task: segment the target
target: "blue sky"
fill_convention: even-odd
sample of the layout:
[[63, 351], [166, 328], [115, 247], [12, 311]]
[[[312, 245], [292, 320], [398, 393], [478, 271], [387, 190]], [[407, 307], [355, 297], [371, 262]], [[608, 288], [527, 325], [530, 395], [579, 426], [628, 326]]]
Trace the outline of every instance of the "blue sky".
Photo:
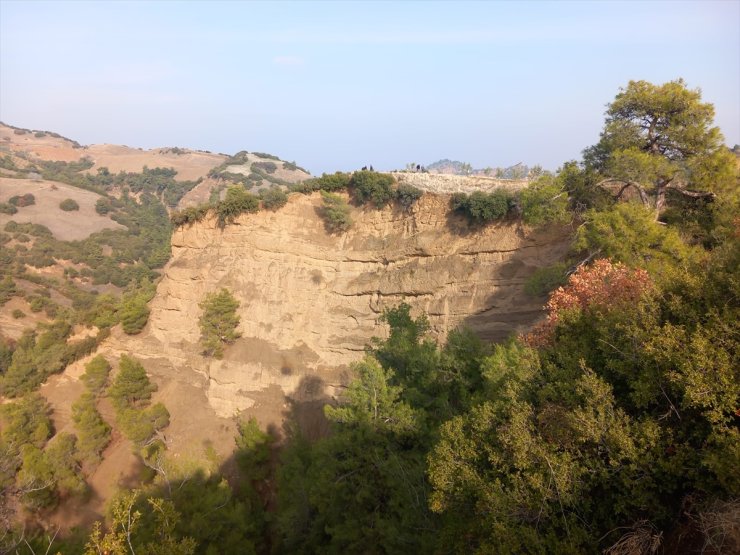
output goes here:
[[713, 2], [235, 2], [53, 2], [0, 0], [0, 120], [13, 125], [55, 131], [86, 144], [106, 142], [141, 147], [182, 146], [228, 153], [244, 150], [271, 152], [317, 172], [352, 169], [371, 163], [378, 169], [402, 168], [408, 162], [429, 163], [444, 157], [469, 162], [475, 167], [538, 163], [555, 170], [563, 161], [579, 158], [583, 148], [597, 141], [606, 105], [631, 78], [660, 83], [682, 77], [716, 107], [716, 120], [730, 145], [740, 142], [740, 1]]

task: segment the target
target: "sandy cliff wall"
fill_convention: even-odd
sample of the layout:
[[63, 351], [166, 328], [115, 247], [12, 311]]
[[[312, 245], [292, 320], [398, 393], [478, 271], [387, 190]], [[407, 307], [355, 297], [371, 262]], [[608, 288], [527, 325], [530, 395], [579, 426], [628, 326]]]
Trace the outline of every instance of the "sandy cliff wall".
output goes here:
[[[377, 319], [382, 310], [404, 301], [428, 314], [435, 333], [440, 337], [460, 324], [468, 324], [488, 339], [499, 339], [530, 324], [539, 314], [539, 301], [527, 298], [521, 287], [532, 271], [560, 257], [566, 246], [564, 231], [554, 230], [533, 235], [516, 223], [496, 224], [480, 230], [470, 230], [465, 221], [448, 213], [448, 196], [425, 195], [409, 213], [396, 209], [353, 209], [354, 226], [347, 234], [328, 235], [319, 214], [321, 197], [292, 195], [287, 206], [278, 211], [244, 216], [222, 230], [211, 219], [174, 231], [173, 255], [152, 305], [151, 319], [142, 342], [148, 350], [195, 371], [203, 377], [209, 403], [221, 417], [253, 405], [267, 389], [306, 399], [323, 391], [328, 393], [343, 380], [342, 367], [360, 358], [368, 339], [385, 331]], [[228, 287], [240, 301], [241, 339], [228, 349], [222, 362], [199, 356], [198, 304], [206, 294], [222, 287]]]

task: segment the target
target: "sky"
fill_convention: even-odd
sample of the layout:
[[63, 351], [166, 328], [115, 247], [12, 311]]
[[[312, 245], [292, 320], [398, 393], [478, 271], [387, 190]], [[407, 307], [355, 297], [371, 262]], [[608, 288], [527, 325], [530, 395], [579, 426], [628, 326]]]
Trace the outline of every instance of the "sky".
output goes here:
[[598, 140], [606, 106], [630, 80], [646, 80], [659, 84], [681, 77], [716, 107], [716, 121], [730, 146], [740, 142], [740, 0], [711, 1], [454, 2], [287, 2], [67, 1], [0, 0], [0, 120], [13, 126], [58, 132], [83, 144], [112, 143], [146, 148], [180, 146], [233, 154], [241, 150], [268, 152], [297, 163], [315, 173], [352, 170], [371, 163], [378, 170], [402, 168], [411, 162], [428, 164], [444, 157], [467, 162], [477, 168], [515, 165], [520, 162], [553, 170]]

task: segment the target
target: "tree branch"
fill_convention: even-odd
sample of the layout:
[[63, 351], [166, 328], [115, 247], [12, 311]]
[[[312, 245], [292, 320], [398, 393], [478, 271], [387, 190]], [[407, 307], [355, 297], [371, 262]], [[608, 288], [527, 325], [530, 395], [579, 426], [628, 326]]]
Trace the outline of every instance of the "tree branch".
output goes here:
[[616, 195], [616, 199], [620, 199], [625, 190], [630, 187], [634, 187], [638, 191], [641, 200], [644, 206], [649, 206], [650, 204], [648, 196], [644, 188], [639, 183], [632, 181], [613, 178], [607, 178], [596, 184], [596, 187], [600, 187], [606, 189], [605, 185], [612, 183], [622, 184], [622, 187]]

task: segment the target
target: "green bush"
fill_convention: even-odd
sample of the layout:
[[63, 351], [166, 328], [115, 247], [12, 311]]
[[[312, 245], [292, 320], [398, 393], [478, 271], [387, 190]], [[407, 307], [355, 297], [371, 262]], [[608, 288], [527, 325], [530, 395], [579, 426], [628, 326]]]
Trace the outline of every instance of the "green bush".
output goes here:
[[363, 170], [354, 173], [351, 178], [350, 184], [355, 200], [361, 204], [372, 202], [377, 208], [381, 208], [387, 204], [393, 199], [394, 195], [393, 186], [396, 180], [390, 175], [371, 171]]
[[289, 186], [289, 190], [302, 193], [307, 194], [317, 191], [322, 191], [333, 192], [346, 189], [350, 185], [351, 176], [349, 173], [337, 172], [333, 174], [322, 174], [322, 177], [309, 179]]
[[4, 305], [8, 301], [17, 293], [17, 291], [14, 280], [10, 275], [6, 275], [0, 282], [0, 306]]
[[277, 165], [273, 162], [255, 162], [251, 165], [252, 171], [261, 170], [269, 174], [273, 174], [277, 169]]
[[287, 202], [288, 198], [286, 193], [280, 187], [271, 187], [271, 188], [263, 190], [260, 195], [265, 209], [276, 210], [284, 206]]
[[12, 317], [15, 319], [21, 319], [26, 317], [26, 315], [22, 310], [18, 309], [14, 309], [12, 312]]
[[511, 192], [504, 189], [497, 189], [490, 193], [486, 193], [481, 191], [476, 191], [469, 195], [462, 193], [455, 193], [451, 199], [451, 205], [453, 209], [466, 215], [471, 223], [480, 224], [484, 224], [499, 220], [508, 215], [511, 210], [515, 208], [517, 203], [515, 195]]
[[16, 207], [22, 207], [29, 206], [35, 204], [35, 197], [32, 193], [27, 193], [21, 196], [16, 195], [11, 197], [8, 202], [12, 205]]
[[213, 356], [220, 359], [223, 355], [224, 345], [232, 343], [242, 335], [236, 329], [241, 319], [236, 315], [240, 304], [226, 288], [222, 288], [219, 292], [209, 293], [199, 305], [203, 312], [199, 320], [199, 324], [201, 331], [201, 343], [204, 349], [204, 354]]
[[348, 231], [352, 224], [352, 220], [350, 214], [350, 208], [347, 202], [341, 196], [331, 193], [325, 191], [321, 191], [323, 205], [321, 214], [324, 219], [327, 230], [331, 233]]
[[396, 198], [399, 203], [405, 210], [409, 210], [413, 205], [423, 194], [422, 190], [409, 184], [401, 183], [396, 189], [395, 194]]
[[524, 287], [526, 293], [532, 296], [542, 296], [547, 294], [560, 286], [565, 284], [567, 280], [566, 270], [568, 266], [564, 263], [558, 263], [551, 266], [537, 269], [527, 280]]
[[109, 213], [113, 208], [112, 203], [110, 199], [105, 197], [100, 197], [96, 202], [95, 208], [96, 212], [100, 215], [105, 215]]
[[259, 198], [249, 193], [241, 186], [231, 186], [227, 190], [225, 199], [216, 205], [216, 212], [219, 224], [222, 228], [228, 223], [232, 223], [237, 217], [243, 213], [253, 213], [259, 211]]
[[256, 152], [252, 152], [253, 155], [260, 158], [278, 161], [280, 160], [280, 158], [274, 155], [268, 154], [269, 153]]
[[78, 211], [80, 207], [78, 203], [74, 199], [68, 198], [64, 200], [59, 204], [60, 209], [64, 211]]
[[170, 217], [170, 220], [174, 227], [179, 227], [185, 225], [190, 225], [196, 222], [203, 220], [212, 208], [211, 204], [207, 203], [202, 205], [188, 207], [182, 210], [173, 212]]
[[12, 215], [18, 212], [17, 208], [13, 205], [9, 203], [2, 202], [1, 204], [0, 202], [0, 213], [3, 214]]

